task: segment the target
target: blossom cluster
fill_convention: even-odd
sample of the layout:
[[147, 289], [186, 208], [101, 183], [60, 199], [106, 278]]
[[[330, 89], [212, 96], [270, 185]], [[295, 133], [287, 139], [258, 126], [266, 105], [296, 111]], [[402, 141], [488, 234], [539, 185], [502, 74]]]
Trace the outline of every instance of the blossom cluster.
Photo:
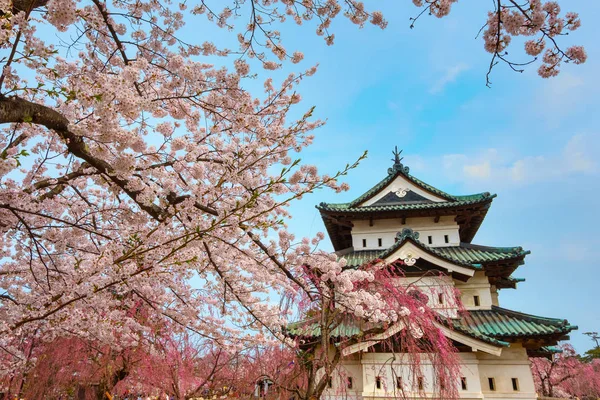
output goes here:
[[542, 60], [542, 64], [538, 69], [538, 74], [545, 78], [558, 75], [562, 62], [571, 62], [578, 64], [585, 62], [588, 56], [582, 46], [573, 46], [564, 51], [559, 47], [557, 41], [560, 36], [565, 34], [565, 30], [573, 31], [579, 28], [581, 24], [578, 14], [569, 12], [562, 16], [559, 4], [555, 1], [529, 0], [523, 4], [517, 5], [503, 5], [498, 9], [488, 14], [487, 27], [483, 35], [486, 50], [509, 64], [514, 69], [523, 64], [516, 64], [505, 59], [506, 51], [513, 37], [522, 36], [533, 36], [537, 38], [528, 40], [524, 44], [526, 54], [536, 57], [545, 50]]

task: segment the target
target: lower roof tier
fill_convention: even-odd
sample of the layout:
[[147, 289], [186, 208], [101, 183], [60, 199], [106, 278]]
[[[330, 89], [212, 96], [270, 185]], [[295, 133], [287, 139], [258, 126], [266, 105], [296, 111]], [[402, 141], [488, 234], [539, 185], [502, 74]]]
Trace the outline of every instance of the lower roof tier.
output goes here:
[[[576, 330], [577, 326], [569, 324], [567, 320], [561, 319], [542, 317], [510, 310], [495, 306], [488, 310], [476, 310], [470, 311], [460, 318], [442, 320], [441, 322], [459, 332], [478, 340], [498, 346], [509, 346], [509, 342], [533, 340], [529, 350], [543, 355], [548, 352], [549, 346], [565, 338], [571, 331]], [[307, 339], [320, 337], [321, 331], [318, 321], [314, 319], [288, 324], [286, 331], [287, 336]], [[353, 318], [345, 321], [336, 326], [331, 332], [332, 338], [337, 340], [354, 337], [362, 334], [362, 330], [371, 326], [357, 319]]]
[[558, 338], [566, 335], [573, 330], [577, 329], [577, 326], [570, 325], [566, 319], [561, 319], [542, 317], [510, 310], [496, 306], [492, 306], [490, 310], [477, 310], [469, 311], [463, 318], [452, 320], [454, 329], [470, 334], [487, 338], [492, 338], [497, 340], [508, 341], [524, 338], [535, 338], [554, 337]]

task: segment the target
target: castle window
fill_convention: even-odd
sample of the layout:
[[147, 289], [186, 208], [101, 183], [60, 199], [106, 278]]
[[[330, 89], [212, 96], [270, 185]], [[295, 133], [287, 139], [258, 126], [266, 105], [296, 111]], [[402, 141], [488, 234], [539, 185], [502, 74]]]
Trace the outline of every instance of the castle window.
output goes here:
[[444, 298], [443, 293], [439, 293], [438, 296], [438, 303], [440, 304], [444, 304]]
[[396, 388], [402, 390], [402, 377], [396, 377]]
[[476, 296], [473, 296], [474, 304], [476, 306], [480, 306], [480, 299], [478, 295], [474, 295]]
[[382, 238], [378, 238], [378, 246], [381, 247], [382, 247]]
[[347, 377], [347, 388], [349, 389], [353, 389], [353, 378], [351, 377]]
[[375, 384], [377, 389], [381, 389], [381, 378], [382, 377], [378, 376], [376, 377], [375, 378]]
[[433, 243], [433, 239], [432, 236], [428, 236], [428, 244], [432, 244]]
[[445, 243], [449, 243], [449, 237], [448, 235], [444, 235], [444, 237]]
[[328, 388], [332, 388], [332, 378], [330, 377], [327, 382], [327, 384]]
[[467, 378], [465, 377], [461, 377], [461, 389], [466, 391], [467, 389]]
[[424, 390], [424, 384], [423, 377], [418, 377], [417, 380], [418, 386], [418, 390], [420, 391]]
[[367, 241], [366, 239], [362, 239], [362, 243], [364, 249], [365, 248], [367, 247]]
[[492, 376], [492, 378], [488, 378], [489, 390], [491, 391], [495, 391], [496, 389], [495, 380]]
[[515, 391], [519, 391], [519, 385], [518, 378], [511, 378], [513, 390]]

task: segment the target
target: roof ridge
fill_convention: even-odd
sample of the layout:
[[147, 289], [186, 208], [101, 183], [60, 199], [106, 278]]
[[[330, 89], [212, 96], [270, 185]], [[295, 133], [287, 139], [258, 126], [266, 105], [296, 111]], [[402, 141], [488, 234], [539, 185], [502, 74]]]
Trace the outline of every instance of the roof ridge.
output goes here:
[[452, 247], [460, 247], [473, 249], [477, 250], [498, 251], [509, 253], [512, 252], [530, 252], [525, 250], [520, 246], [490, 246], [474, 244], [472, 243], [460, 242], [459, 246], [449, 246]]
[[[568, 321], [565, 319], [545, 317], [529, 314], [492, 305], [492, 311], [497, 311], [501, 313], [512, 315], [516, 317], [521, 317], [527, 319], [532, 320], [543, 323], [550, 323], [556, 325], [564, 326], [568, 325]], [[483, 311], [491, 311], [489, 310], [480, 310]], [[473, 310], [474, 312], [479, 310]]]
[[415, 177], [409, 173], [409, 167], [399, 163], [388, 169], [388, 175], [354, 200], [346, 203], [337, 203], [346, 205], [349, 207], [354, 207], [369, 199], [386, 187], [396, 178], [401, 175], [419, 187], [450, 202], [463, 201], [471, 201], [477, 199], [495, 198], [497, 194], [490, 194], [490, 192], [484, 192], [466, 195], [452, 195], [425, 182]]

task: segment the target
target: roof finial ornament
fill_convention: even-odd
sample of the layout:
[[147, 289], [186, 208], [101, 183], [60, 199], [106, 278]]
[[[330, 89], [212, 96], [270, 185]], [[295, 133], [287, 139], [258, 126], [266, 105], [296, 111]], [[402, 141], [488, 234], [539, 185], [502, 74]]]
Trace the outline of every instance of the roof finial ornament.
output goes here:
[[402, 150], [398, 151], [398, 150], [397, 146], [395, 146], [395, 150], [392, 152], [394, 156], [394, 159], [391, 160], [394, 161], [394, 165], [401, 165], [401, 160], [402, 162], [403, 157], [400, 157]]
[[409, 167], [403, 165], [401, 161], [404, 159], [400, 156], [403, 150], [398, 151], [398, 149], [396, 145], [395, 148], [393, 152], [394, 157], [392, 160], [394, 163], [392, 167], [393, 168], [388, 169], [388, 174], [392, 175], [393, 174], [398, 171], [407, 174], [409, 173]]

